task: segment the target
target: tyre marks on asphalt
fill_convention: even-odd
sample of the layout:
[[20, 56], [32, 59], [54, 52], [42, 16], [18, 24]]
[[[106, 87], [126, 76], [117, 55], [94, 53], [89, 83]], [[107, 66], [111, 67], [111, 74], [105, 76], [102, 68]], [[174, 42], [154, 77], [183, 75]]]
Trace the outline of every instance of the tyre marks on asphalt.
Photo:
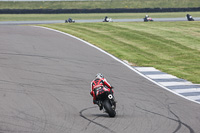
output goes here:
[[162, 72], [158, 70], [153, 67], [134, 67], [135, 69], [141, 73], [154, 81], [162, 86], [175, 93], [192, 101], [194, 101], [198, 103], [200, 103], [200, 85], [198, 84], [194, 84], [186, 80], [178, 78], [175, 76]]
[[166, 116], [162, 114], [149, 110], [139, 107], [141, 106], [136, 105], [137, 108], [151, 114], [153, 114], [164, 118], [178, 123], [177, 128], [172, 132], [174, 133], [178, 132], [181, 128], [183, 126], [185, 126], [189, 131], [189, 133], [196, 133], [194, 131], [190, 126], [183, 122], [181, 120], [170, 108], [170, 106], [168, 106], [168, 109], [170, 113], [174, 116], [174, 118], [172, 117]]
[[83, 109], [79, 112], [81, 117], [88, 121], [89, 121], [89, 122], [86, 128], [84, 129], [87, 130], [87, 127], [92, 123], [101, 127], [107, 130], [112, 133], [116, 133], [114, 131], [107, 127], [101, 124], [94, 121], [96, 119], [101, 116], [97, 116], [93, 119], [90, 119], [83, 115], [83, 112], [88, 110], [91, 109], [96, 108], [96, 106], [92, 107], [90, 107]]
[[[67, 36], [63, 36], [56, 33], [30, 27], [19, 26], [9, 27], [1, 31], [9, 29], [13, 33], [12, 42], [8, 43], [7, 39], [2, 38], [10, 38], [10, 32], [5, 35], [1, 32], [1, 53], [0, 72], [0, 89], [1, 93], [0, 98], [0, 132], [9, 133], [13, 132], [50, 133], [86, 133], [101, 132], [105, 133], [116, 132], [121, 132], [128, 133], [133, 132], [142, 133], [146, 132], [150, 133], [189, 132], [199, 132], [199, 111], [199, 105], [187, 101], [169, 93], [152, 83], [143, 79], [144, 78], [128, 69], [112, 59], [101, 53], [90, 47], [85, 46], [81, 41]], [[117, 110], [117, 116], [114, 118], [109, 118], [107, 114], [102, 114], [92, 103], [92, 98], [89, 93], [90, 82], [93, 77], [99, 71], [106, 74], [108, 78], [116, 88], [115, 96], [118, 101]], [[184, 126], [186, 123], [192, 130]], [[126, 66], [129, 68], [134, 69], [130, 66]], [[18, 32], [20, 30], [24, 33]]]

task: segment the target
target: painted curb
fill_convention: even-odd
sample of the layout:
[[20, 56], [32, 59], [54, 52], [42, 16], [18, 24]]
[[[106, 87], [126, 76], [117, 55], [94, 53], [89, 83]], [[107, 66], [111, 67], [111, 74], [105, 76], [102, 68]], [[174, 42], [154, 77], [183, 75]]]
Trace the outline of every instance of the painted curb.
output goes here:
[[135, 69], [144, 75], [152, 79], [152, 80], [174, 92], [175, 93], [187, 98], [193, 101], [200, 103], [200, 84], [194, 84], [186, 80], [178, 78], [175, 76], [162, 72], [158, 70], [153, 67], [134, 67]]

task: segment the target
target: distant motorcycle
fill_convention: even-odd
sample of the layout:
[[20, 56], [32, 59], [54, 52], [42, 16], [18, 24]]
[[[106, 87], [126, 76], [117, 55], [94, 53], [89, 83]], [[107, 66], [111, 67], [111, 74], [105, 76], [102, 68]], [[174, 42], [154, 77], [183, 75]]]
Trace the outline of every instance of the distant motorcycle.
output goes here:
[[155, 21], [150, 17], [145, 17], [144, 20], [144, 22], [153, 21]]
[[74, 20], [70, 18], [67, 20], [65, 20], [65, 23], [75, 23], [75, 20]]
[[112, 19], [112, 18], [105, 17], [103, 21], [104, 22], [113, 22]]
[[186, 17], [188, 21], [194, 21], [194, 20], [191, 15], [187, 14]]
[[111, 117], [115, 117], [116, 113], [115, 108], [116, 110], [116, 102], [114, 98], [114, 96], [112, 92], [112, 88], [111, 87], [110, 91], [104, 91], [103, 87], [98, 87], [98, 89], [97, 87], [94, 91], [96, 95], [98, 92], [98, 97], [97, 97], [100, 103], [103, 107], [103, 108], [107, 114]]

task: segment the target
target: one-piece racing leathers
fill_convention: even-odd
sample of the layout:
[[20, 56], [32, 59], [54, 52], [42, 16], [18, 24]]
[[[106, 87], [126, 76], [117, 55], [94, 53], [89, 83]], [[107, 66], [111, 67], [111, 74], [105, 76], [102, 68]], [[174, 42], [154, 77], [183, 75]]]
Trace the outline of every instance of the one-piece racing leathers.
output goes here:
[[[93, 102], [95, 105], [98, 99], [96, 97], [102, 92], [96, 92], [96, 96], [94, 90], [97, 88], [102, 87], [104, 91], [110, 91], [110, 90], [112, 87], [107, 81], [105, 78], [99, 78], [101, 79], [98, 78], [94, 79], [91, 83], [91, 89], [90, 93], [93, 97]], [[112, 92], [113, 94], [113, 89]]]

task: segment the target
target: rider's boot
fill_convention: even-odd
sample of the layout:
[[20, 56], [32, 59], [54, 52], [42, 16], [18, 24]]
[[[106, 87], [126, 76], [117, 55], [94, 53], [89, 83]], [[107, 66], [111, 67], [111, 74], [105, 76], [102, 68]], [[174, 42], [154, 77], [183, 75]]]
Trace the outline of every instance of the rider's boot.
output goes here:
[[96, 100], [93, 100], [93, 103], [98, 105], [100, 110], [104, 109], [103, 108], [103, 106], [100, 101]]
[[99, 100], [98, 102], [97, 106], [98, 105], [100, 110], [104, 109], [103, 108], [103, 106], [101, 102]]

